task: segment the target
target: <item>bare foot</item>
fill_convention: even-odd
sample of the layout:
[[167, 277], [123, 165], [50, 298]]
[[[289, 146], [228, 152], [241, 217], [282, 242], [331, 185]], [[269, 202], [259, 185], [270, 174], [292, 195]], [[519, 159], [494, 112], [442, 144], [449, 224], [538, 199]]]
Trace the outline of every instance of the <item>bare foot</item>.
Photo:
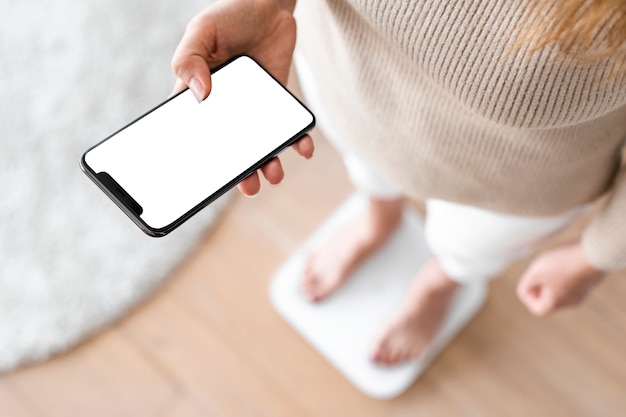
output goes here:
[[372, 355], [372, 360], [377, 363], [389, 366], [398, 364], [419, 357], [437, 333], [443, 323], [459, 284], [453, 281], [446, 276], [435, 259], [431, 259], [420, 269], [400, 307], [388, 322], [375, 346]]
[[323, 245], [312, 251], [307, 260], [302, 281], [302, 287], [306, 295], [311, 301], [318, 302], [329, 296], [346, 281], [352, 271], [387, 240], [395, 230], [401, 219], [402, 215], [403, 199], [383, 200], [370, 199], [368, 209], [364, 215], [354, 219], [342, 228]]

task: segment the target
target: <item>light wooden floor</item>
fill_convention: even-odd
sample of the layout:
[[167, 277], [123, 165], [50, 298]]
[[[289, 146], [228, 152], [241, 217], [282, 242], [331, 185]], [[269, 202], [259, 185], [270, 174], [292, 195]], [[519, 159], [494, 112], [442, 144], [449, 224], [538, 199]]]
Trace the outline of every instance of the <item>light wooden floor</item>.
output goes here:
[[[453, 342], [409, 391], [395, 400], [377, 401], [362, 396], [275, 314], [268, 300], [268, 283], [275, 269], [351, 191], [338, 157], [323, 140], [318, 140], [315, 159], [303, 161], [291, 151], [285, 152], [286, 180], [279, 188], [266, 187], [260, 195], [251, 199], [239, 196], [212, 234], [208, 234], [200, 248], [175, 272], [167, 284], [128, 317], [72, 351], [53, 360], [0, 377], [0, 417], [55, 416], [134, 416], [174, 417], [191, 416], [541, 416], [626, 416], [626, 274], [614, 275], [597, 290], [584, 307], [546, 319], [533, 318], [516, 299], [513, 288], [525, 262], [512, 266], [493, 286], [486, 307]], [[579, 224], [569, 231], [569, 237], [583, 226]]]

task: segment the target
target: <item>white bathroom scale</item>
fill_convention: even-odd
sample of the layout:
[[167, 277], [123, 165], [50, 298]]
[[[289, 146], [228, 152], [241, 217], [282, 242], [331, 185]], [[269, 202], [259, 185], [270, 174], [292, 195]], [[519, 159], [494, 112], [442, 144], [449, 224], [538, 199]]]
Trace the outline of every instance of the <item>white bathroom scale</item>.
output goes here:
[[412, 209], [405, 209], [402, 222], [395, 233], [383, 247], [360, 266], [343, 286], [328, 298], [319, 303], [313, 303], [307, 300], [299, 287], [307, 252], [330, 238], [335, 230], [365, 211], [367, 202], [365, 198], [355, 194], [348, 198], [331, 216], [278, 270], [270, 285], [270, 297], [275, 308], [284, 319], [346, 378], [363, 393], [371, 397], [382, 399], [395, 397], [405, 391], [419, 376], [436, 355], [440, 352], [477, 312], [483, 304], [487, 293], [486, 283], [473, 284], [461, 288], [443, 327], [422, 357], [410, 362], [391, 367], [375, 365], [370, 359], [371, 350], [384, 324], [399, 305], [420, 266], [431, 257], [425, 241], [421, 217]]

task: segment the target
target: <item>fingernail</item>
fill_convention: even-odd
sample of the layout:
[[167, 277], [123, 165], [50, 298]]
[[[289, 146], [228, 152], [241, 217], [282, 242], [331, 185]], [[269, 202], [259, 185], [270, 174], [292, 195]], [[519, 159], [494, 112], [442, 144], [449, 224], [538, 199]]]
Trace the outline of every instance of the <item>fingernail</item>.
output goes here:
[[203, 101], [205, 96], [205, 92], [203, 87], [199, 80], [195, 77], [193, 77], [189, 83], [189, 87], [199, 104]]

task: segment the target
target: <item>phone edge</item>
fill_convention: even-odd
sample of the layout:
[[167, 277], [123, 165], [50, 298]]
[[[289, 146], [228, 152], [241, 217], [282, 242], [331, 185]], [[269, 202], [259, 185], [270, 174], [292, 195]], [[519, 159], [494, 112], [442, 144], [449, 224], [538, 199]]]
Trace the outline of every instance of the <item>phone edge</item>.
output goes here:
[[279, 85], [299, 104], [311, 115], [311, 122], [299, 132], [239, 175], [171, 223], [161, 228], [154, 228], [148, 225], [122, 202], [117, 199], [111, 191], [98, 180], [95, 171], [86, 163], [86, 155], [92, 150], [130, 126], [188, 90], [188, 87], [173, 95], [98, 142], [84, 151], [80, 159], [80, 168], [92, 182], [102, 190], [106, 196], [118, 206], [128, 218], [146, 234], [152, 237], [164, 237], [176, 229], [200, 211], [208, 206], [262, 166], [311, 131], [316, 126], [316, 118], [312, 111], [297, 97], [251, 56], [244, 54], [238, 54], [211, 70], [212, 75], [238, 58], [247, 58], [251, 60], [257, 65]]

